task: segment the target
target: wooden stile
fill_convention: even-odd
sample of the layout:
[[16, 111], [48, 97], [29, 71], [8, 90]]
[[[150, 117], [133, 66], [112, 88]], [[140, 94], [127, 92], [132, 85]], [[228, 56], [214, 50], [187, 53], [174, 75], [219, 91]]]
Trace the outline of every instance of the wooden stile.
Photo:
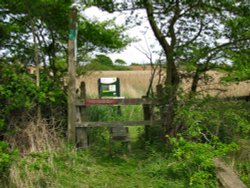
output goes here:
[[[141, 125], [145, 126], [146, 139], [148, 139], [148, 128], [151, 126], [160, 125], [162, 121], [156, 120], [152, 120], [151, 110], [152, 104], [158, 104], [158, 101], [150, 99], [146, 97], [138, 98], [127, 99], [121, 98], [116, 98], [94, 99], [86, 99], [86, 89], [85, 84], [83, 81], [80, 86], [80, 94], [79, 99], [77, 99], [75, 104], [76, 110], [76, 119], [75, 123], [76, 137], [76, 144], [78, 148], [87, 148], [89, 144], [87, 132], [87, 128], [104, 127], [110, 127], [110, 142], [117, 140], [129, 143], [130, 139], [129, 140], [128, 126], [141, 126]], [[123, 121], [101, 122], [88, 122], [86, 115], [86, 108], [93, 105], [109, 105], [113, 106], [128, 105], [143, 105], [144, 120], [140, 121]]]

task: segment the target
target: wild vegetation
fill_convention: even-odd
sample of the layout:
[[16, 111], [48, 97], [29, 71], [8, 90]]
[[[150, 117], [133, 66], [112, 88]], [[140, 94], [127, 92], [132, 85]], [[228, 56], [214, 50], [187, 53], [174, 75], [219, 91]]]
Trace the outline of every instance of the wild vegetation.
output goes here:
[[[216, 178], [213, 158], [220, 157], [234, 167], [245, 184], [250, 187], [250, 147], [250, 130], [249, 101], [235, 101], [227, 100], [207, 92], [198, 92], [208, 88], [212, 78], [225, 82], [249, 80], [249, 36], [250, 19], [249, 3], [245, 1], [232, 1], [226, 0], [218, 1], [151, 1], [147, 0], [119, 1], [79, 1], [79, 12], [91, 6], [96, 6], [111, 13], [118, 11], [132, 11], [126, 26], [117, 26], [113, 20], [99, 21], [89, 19], [79, 14], [78, 21], [78, 52], [77, 71], [80, 79], [94, 80], [87, 77], [100, 74], [94, 71], [124, 69], [124, 60], [118, 59], [113, 62], [106, 54], [110, 52], [119, 51], [132, 41], [124, 32], [132, 24], [140, 24], [141, 20], [137, 10], [143, 10], [152, 30], [162, 49], [158, 51], [160, 59], [154, 63], [148, 54], [152, 72], [138, 71], [118, 72], [123, 79], [121, 86], [128, 89], [122, 93], [127, 97], [146, 95], [160, 101], [152, 110], [155, 119], [161, 119], [162, 125], [149, 128], [149, 137], [145, 137], [144, 128], [139, 126], [130, 129], [132, 151], [128, 152], [121, 142], [109, 144], [109, 132], [108, 128], [89, 129], [91, 147], [81, 151], [67, 141], [67, 59], [68, 55], [67, 46], [69, 21], [68, 17], [72, 1], [39, 0], [35, 1], [23, 0], [0, 0], [0, 7], [0, 165], [0, 187], [153, 187], [220, 187]], [[117, 114], [117, 107], [88, 107], [88, 117], [89, 121], [142, 120], [142, 107], [122, 107], [122, 115]], [[219, 79], [209, 75], [209, 70], [223, 71], [223, 78]], [[154, 88], [158, 84], [162, 84], [162, 90], [157, 94]], [[86, 80], [87, 87], [97, 84]], [[29, 69], [35, 67], [35, 74], [30, 74]], [[107, 76], [114, 76], [114, 72], [106, 71]], [[151, 88], [145, 89], [146, 81]], [[137, 85], [132, 90], [130, 83]], [[108, 153], [111, 146], [114, 153]], [[188, 79], [189, 89], [185, 88]], [[160, 69], [162, 74], [154, 73]], [[93, 52], [96, 57], [90, 57]], [[161, 80], [156, 79], [160, 75]], [[201, 88], [202, 84], [207, 86]]]

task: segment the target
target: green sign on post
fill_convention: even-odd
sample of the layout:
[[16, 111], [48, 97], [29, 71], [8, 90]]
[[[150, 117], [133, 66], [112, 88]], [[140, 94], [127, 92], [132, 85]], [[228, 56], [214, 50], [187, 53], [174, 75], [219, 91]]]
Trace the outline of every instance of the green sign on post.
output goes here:
[[70, 29], [69, 32], [69, 40], [75, 40], [76, 36], [76, 30], [74, 29]]
[[106, 77], [98, 79], [98, 88], [99, 96], [100, 98], [107, 97], [120, 97], [120, 82], [119, 78], [115, 77]]

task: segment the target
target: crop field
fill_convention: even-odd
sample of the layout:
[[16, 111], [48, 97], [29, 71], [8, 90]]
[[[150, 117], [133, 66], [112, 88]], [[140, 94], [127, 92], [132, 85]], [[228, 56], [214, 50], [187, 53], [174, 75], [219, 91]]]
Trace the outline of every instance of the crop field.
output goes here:
[[[82, 76], [77, 80], [77, 87], [79, 87], [81, 81], [85, 81], [86, 85], [87, 95], [90, 97], [94, 97], [98, 96], [98, 91], [97, 82], [99, 78], [104, 77], [116, 77], [120, 78], [121, 90], [121, 96], [139, 98], [145, 94], [148, 88], [152, 72], [149, 70], [136, 70], [134, 71], [100, 71], [92, 72], [88, 75]], [[235, 83], [228, 83], [224, 84], [220, 83], [220, 78], [222, 77], [222, 73], [219, 73], [214, 71], [208, 73], [209, 77], [205, 80], [201, 80], [198, 88], [198, 92], [202, 92], [204, 94], [210, 94], [214, 96], [232, 96], [230, 97], [239, 96], [246, 96], [250, 94], [250, 81]], [[181, 87], [186, 91], [190, 90], [191, 83], [189, 79], [184, 79], [186, 80], [182, 81]], [[153, 86], [154, 90], [158, 82], [159, 76], [160, 75], [156, 75]]]
[[121, 96], [130, 97], [139, 97], [144, 96], [146, 92], [148, 87], [149, 81], [151, 75], [151, 71], [101, 71], [96, 72], [93, 72], [88, 75], [82, 77], [78, 79], [78, 81], [77, 85], [78, 87], [81, 81], [85, 81], [87, 94], [89, 96], [94, 97], [98, 95], [98, 91], [97, 82], [99, 78], [104, 77], [117, 77], [120, 79], [121, 91]]

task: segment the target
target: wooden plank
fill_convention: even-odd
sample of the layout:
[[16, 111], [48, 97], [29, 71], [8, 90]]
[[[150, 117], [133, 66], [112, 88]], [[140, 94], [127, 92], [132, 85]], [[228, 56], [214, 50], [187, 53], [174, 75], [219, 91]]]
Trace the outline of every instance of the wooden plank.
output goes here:
[[109, 127], [126, 126], [133, 126], [146, 125], [152, 125], [150, 126], [159, 125], [161, 124], [161, 121], [159, 120], [149, 120], [147, 121], [120, 121], [104, 122], [90, 122], [76, 123], [76, 127]]
[[151, 99], [143, 98], [132, 98], [130, 99], [84, 99], [86, 100], [82, 99], [77, 100], [76, 105], [79, 106], [83, 106], [100, 105], [133, 105], [150, 104], [156, 104], [156, 101]]
[[247, 188], [247, 186], [241, 181], [232, 168], [227, 165], [220, 159], [216, 158], [214, 161], [216, 169], [216, 173], [218, 178], [222, 185], [226, 188]]

